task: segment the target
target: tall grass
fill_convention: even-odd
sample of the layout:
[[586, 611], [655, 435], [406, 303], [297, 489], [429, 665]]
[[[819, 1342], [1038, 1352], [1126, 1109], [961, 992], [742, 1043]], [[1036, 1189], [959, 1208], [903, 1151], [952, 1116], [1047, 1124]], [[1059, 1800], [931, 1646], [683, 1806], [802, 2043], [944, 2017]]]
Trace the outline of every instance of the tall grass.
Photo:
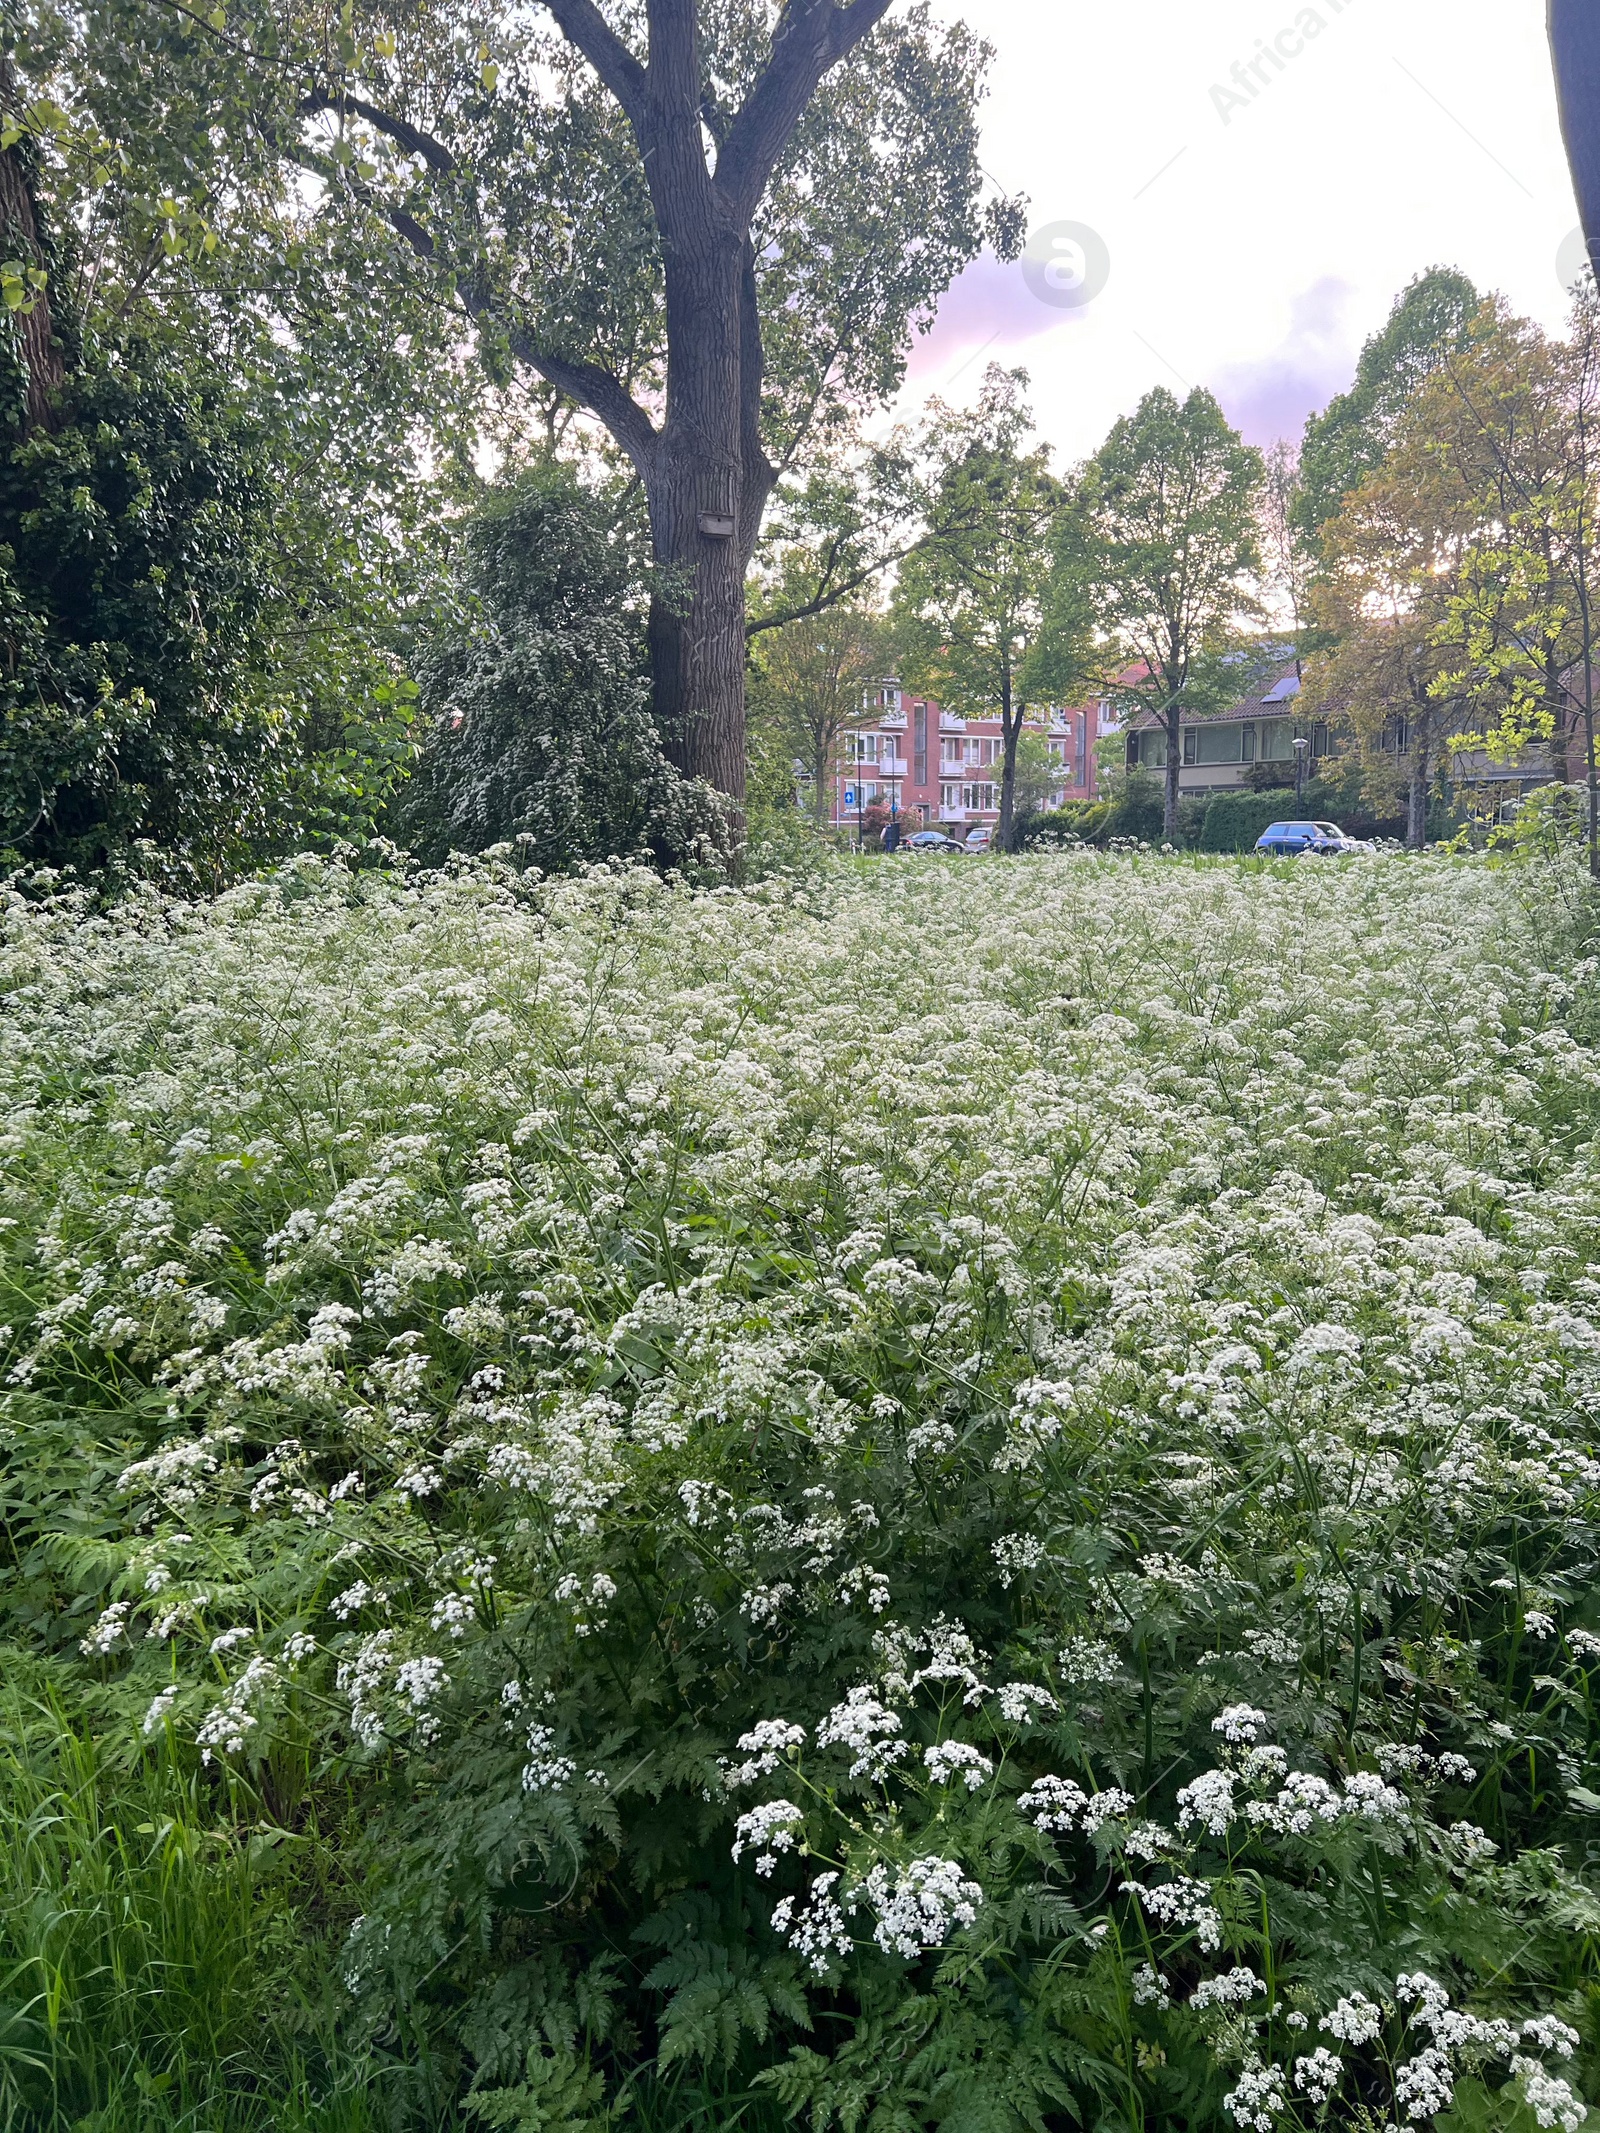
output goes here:
[[331, 2050], [329, 2010], [312, 1985], [314, 1936], [295, 1900], [307, 1878], [285, 1851], [296, 1839], [217, 1808], [201, 1780], [156, 1751], [120, 1768], [11, 1653], [2, 1663], [8, 1684], [0, 1701], [0, 2128], [15, 2133], [365, 2133], [384, 2119], [369, 2062]]

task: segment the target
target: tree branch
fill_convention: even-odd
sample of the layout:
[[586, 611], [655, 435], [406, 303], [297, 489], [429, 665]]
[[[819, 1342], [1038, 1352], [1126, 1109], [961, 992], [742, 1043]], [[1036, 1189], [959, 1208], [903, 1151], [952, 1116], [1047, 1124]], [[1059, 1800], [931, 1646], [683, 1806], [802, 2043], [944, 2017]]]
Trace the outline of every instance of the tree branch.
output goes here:
[[726, 147], [717, 159], [716, 185], [746, 222], [754, 213], [773, 170], [819, 82], [877, 25], [887, 11], [891, 0], [852, 0], [842, 7], [832, 0], [790, 0], [775, 37], [770, 60], [731, 126]]
[[[571, 361], [539, 349], [525, 328], [512, 326], [507, 333], [512, 355], [601, 420], [630, 458], [642, 480], [652, 473], [658, 436], [651, 419], [616, 376], [599, 365]], [[386, 221], [422, 262], [441, 265], [438, 247], [429, 230], [405, 209], [384, 201], [365, 186], [351, 189], [363, 205]], [[458, 274], [453, 278], [457, 299], [474, 323], [502, 322], [494, 298], [482, 287], [474, 288]], [[303, 167], [333, 182], [349, 182], [346, 174], [334, 172], [324, 158], [296, 145], [285, 145], [283, 152]]]
[[647, 71], [606, 22], [593, 0], [544, 0], [565, 38], [587, 59], [641, 137], [647, 122]]
[[[615, 375], [596, 364], [570, 361], [537, 348], [524, 329], [512, 328], [508, 338], [513, 355], [561, 391], [595, 414], [630, 458], [642, 481], [652, 475], [659, 435], [647, 412], [639, 405]], [[485, 307], [483, 315], [492, 315], [492, 307]]]
[[305, 95], [296, 107], [298, 116], [311, 117], [328, 110], [345, 110], [353, 113], [395, 142], [408, 153], [420, 156], [431, 170], [440, 175], [449, 175], [455, 168], [455, 159], [451, 151], [436, 139], [405, 120], [357, 97], [318, 89]]

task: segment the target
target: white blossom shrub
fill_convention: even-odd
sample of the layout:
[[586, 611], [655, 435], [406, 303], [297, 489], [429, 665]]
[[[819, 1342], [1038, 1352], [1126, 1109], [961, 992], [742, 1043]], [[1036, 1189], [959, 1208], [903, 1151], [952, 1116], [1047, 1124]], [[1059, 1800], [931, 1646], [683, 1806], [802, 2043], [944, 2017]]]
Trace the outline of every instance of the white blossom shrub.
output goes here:
[[368, 2035], [421, 2024], [465, 2054], [481, 2095], [568, 2095], [588, 2125], [650, 2064], [735, 2075], [814, 2123], [1208, 2126], [1581, 2125], [1594, 2078], [1600, 1487], [1600, 1091], [1592, 971], [1510, 873], [1470, 860], [1265, 869], [1057, 856], [987, 870], [904, 867], [700, 895], [625, 869], [549, 883], [494, 868], [393, 877], [304, 862], [201, 908], [12, 894], [3, 933], [4, 1635], [138, 1755], [175, 1758], [227, 1813], [336, 1834], [348, 1931], [337, 1987]]

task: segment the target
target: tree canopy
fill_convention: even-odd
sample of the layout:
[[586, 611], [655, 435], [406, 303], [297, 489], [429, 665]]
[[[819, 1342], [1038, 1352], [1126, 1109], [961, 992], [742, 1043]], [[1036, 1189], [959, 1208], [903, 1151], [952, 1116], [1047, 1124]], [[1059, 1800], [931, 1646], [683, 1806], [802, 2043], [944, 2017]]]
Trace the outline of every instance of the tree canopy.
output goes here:
[[1158, 715], [1167, 732], [1164, 832], [1170, 838], [1177, 828], [1182, 718], [1220, 706], [1238, 693], [1240, 673], [1231, 658], [1239, 631], [1261, 617], [1256, 588], [1262, 567], [1258, 515], [1266, 468], [1260, 451], [1243, 443], [1210, 393], [1197, 388], [1181, 403], [1164, 387], [1147, 394], [1133, 415], [1120, 420], [1084, 469], [1062, 526], [1057, 574], [1087, 599], [1114, 668], [1125, 669], [1114, 691], [1130, 711]]

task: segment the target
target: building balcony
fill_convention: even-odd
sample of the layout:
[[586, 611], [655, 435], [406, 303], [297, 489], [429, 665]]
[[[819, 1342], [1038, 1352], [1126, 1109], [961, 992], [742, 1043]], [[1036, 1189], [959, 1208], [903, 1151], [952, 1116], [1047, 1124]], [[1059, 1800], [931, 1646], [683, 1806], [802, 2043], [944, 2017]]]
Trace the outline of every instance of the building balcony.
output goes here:
[[891, 710], [885, 709], [878, 715], [877, 722], [882, 729], [888, 731], [904, 731], [907, 725], [907, 713], [903, 710]]
[[939, 723], [941, 732], [965, 733], [967, 725], [966, 720], [947, 711], [941, 711]]

